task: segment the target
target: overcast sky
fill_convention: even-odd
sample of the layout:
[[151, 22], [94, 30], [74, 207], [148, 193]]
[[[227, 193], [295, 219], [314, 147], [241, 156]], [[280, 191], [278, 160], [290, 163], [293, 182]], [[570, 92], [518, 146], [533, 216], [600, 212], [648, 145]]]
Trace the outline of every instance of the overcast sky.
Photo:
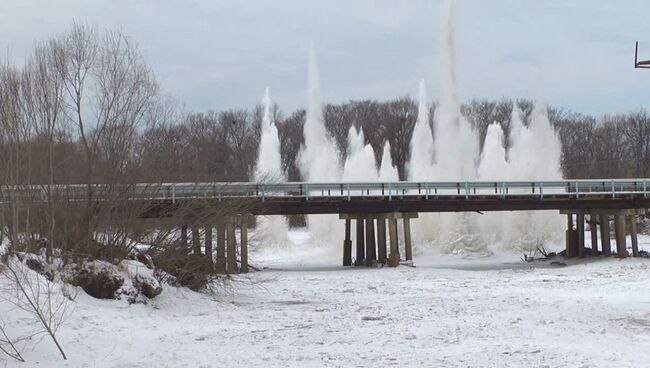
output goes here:
[[[104, 0], [0, 0], [0, 50], [20, 62], [38, 40], [44, 40], [68, 29], [74, 20], [102, 27], [120, 27], [136, 41], [166, 91], [194, 110], [250, 107], [260, 101], [265, 87], [270, 87], [272, 99], [286, 112], [306, 105], [306, 85], [309, 48], [314, 42], [320, 67], [323, 100], [330, 102], [364, 99], [387, 99], [407, 95], [417, 96], [417, 81], [425, 78], [432, 100], [442, 95], [438, 42], [445, 6], [444, 1], [424, 0], [266, 0]], [[542, 98], [552, 104], [585, 113], [600, 114], [646, 107], [650, 104], [650, 70], [634, 70], [633, 65], [634, 40], [640, 40], [640, 55], [650, 59], [650, 2], [645, 0], [627, 1], [576, 0], [572, 1], [457, 0], [460, 99], [513, 97]]]

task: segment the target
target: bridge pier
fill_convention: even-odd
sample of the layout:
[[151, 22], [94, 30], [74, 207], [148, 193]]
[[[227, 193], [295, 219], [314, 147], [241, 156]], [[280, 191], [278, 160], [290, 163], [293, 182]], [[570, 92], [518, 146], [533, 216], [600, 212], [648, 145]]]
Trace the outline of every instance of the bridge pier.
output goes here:
[[626, 242], [626, 216], [621, 213], [617, 213], [614, 218], [615, 224], [615, 232], [617, 255], [616, 253], [617, 258], [623, 258], [627, 257]]
[[[402, 219], [404, 223], [404, 250], [406, 261], [412, 261], [412, 251], [410, 219], [419, 217], [417, 213], [397, 213], [359, 214], [340, 214], [339, 218], [345, 220], [345, 238], [343, 242], [343, 266], [352, 265], [351, 255], [352, 242], [350, 238], [352, 220], [356, 220], [356, 255], [355, 266], [363, 265], [372, 266], [378, 263], [385, 264], [394, 267], [399, 264], [400, 258], [397, 225], [398, 220]], [[388, 238], [386, 228], [386, 221], [388, 221]], [[389, 243], [389, 251], [387, 255], [387, 239]], [[375, 220], [377, 225], [375, 231]]]
[[601, 244], [603, 256], [607, 257], [611, 256], [611, 248], [609, 218], [609, 213], [601, 213], [599, 217], [600, 220]]
[[371, 216], [365, 219], [366, 229], [366, 251], [365, 266], [376, 266], [377, 262], [376, 251], [375, 232], [374, 225], [374, 220]]
[[386, 238], [386, 219], [382, 217], [377, 217], [377, 237], [378, 259], [378, 263], [385, 264], [387, 259]]
[[592, 248], [591, 254], [595, 257], [598, 253], [598, 219], [597, 221], [598, 216], [592, 212], [591, 212], [589, 216], [589, 220], [591, 240], [591, 250]]
[[351, 219], [345, 219], [345, 237], [343, 243], [343, 266], [352, 266], [351, 250], [352, 252], [351, 229]]
[[[624, 258], [628, 256], [626, 240], [627, 234], [627, 224], [629, 221], [629, 225], [632, 247], [632, 257], [639, 257], [638, 246], [638, 242], [637, 225], [635, 221], [635, 215], [640, 211], [635, 209], [615, 210], [596, 210], [589, 210], [589, 219], [592, 248], [591, 255], [598, 255], [598, 226], [600, 226], [601, 250], [601, 254], [606, 257], [611, 256], [610, 222], [609, 224], [610, 215], [614, 217], [614, 230], [616, 245], [616, 256], [619, 258]], [[566, 257], [584, 256], [584, 218], [586, 211], [566, 211], [564, 210], [560, 212], [567, 215], [566, 248]], [[573, 229], [573, 215], [576, 214], [576, 230]]]

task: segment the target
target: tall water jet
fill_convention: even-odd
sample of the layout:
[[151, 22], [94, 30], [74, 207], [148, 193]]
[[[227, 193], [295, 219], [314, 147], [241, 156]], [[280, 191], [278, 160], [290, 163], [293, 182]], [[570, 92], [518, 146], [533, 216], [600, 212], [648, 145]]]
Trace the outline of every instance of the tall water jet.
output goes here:
[[[418, 115], [411, 139], [410, 144], [410, 159], [408, 165], [408, 177], [410, 181], [434, 181], [436, 177], [434, 165], [434, 139], [430, 124], [429, 113], [429, 106], [427, 101], [426, 86], [423, 79], [419, 84]], [[421, 245], [431, 245], [437, 240], [439, 233], [439, 214], [423, 213], [418, 220], [414, 222], [412, 231], [416, 250]]]
[[[488, 127], [481, 154], [478, 169], [478, 178], [482, 181], [493, 181], [504, 180], [504, 176], [510, 170], [506, 157], [506, 152], [504, 144], [504, 135], [502, 126], [496, 121]], [[479, 219], [479, 227], [484, 239], [491, 244], [498, 244], [503, 240], [503, 236], [506, 231], [508, 226], [507, 217], [500, 213], [484, 213]]]
[[[303, 180], [309, 182], [338, 182], [341, 178], [341, 168], [338, 151], [334, 142], [326, 130], [320, 98], [320, 83], [315, 51], [312, 46], [310, 53], [308, 83], [308, 104], [305, 123], [303, 128], [304, 144], [299, 154], [299, 167]], [[341, 226], [337, 217], [332, 215], [309, 215], [307, 219], [307, 225], [313, 239], [316, 243], [332, 245], [338, 244], [343, 232], [338, 230]]]
[[[455, 25], [455, 7], [453, 1], [449, 1], [446, 16], [443, 23], [442, 42], [445, 88], [444, 93], [434, 117], [434, 132], [435, 142], [434, 151], [435, 163], [433, 171], [436, 175], [436, 179], [447, 181], [468, 181], [475, 180], [477, 176], [476, 169], [479, 151], [479, 145], [478, 134], [462, 114], [458, 97]], [[478, 220], [475, 214], [467, 213], [456, 214], [450, 213], [440, 215], [440, 230], [439, 239], [441, 248], [447, 251], [466, 250], [477, 251], [485, 249], [486, 245], [478, 233]]]
[[434, 145], [433, 136], [429, 120], [429, 107], [427, 102], [427, 98], [425, 81], [421, 80], [419, 86], [418, 113], [410, 144], [410, 160], [408, 166], [409, 181], [425, 181], [434, 179], [433, 167], [434, 157]]
[[390, 153], [391, 149], [390, 144], [387, 140], [383, 147], [382, 157], [379, 172], [379, 182], [395, 182], [399, 181], [399, 175], [397, 167], [393, 166], [392, 158]]
[[[530, 116], [530, 123], [526, 127], [523, 123], [520, 110], [514, 107], [511, 119], [511, 145], [508, 151], [509, 171], [508, 180], [562, 180], [562, 175], [560, 167], [561, 145], [558, 137], [548, 118], [547, 107], [542, 103], [537, 101]], [[561, 232], [563, 220], [555, 211], [530, 211], [511, 216], [511, 228], [506, 239], [513, 247], [525, 250], [535, 249], [547, 241], [559, 240]]]
[[364, 145], [365, 141], [362, 129], [357, 130], [353, 125], [348, 132], [348, 155], [344, 165], [342, 180], [345, 182], [373, 182], [378, 180], [378, 172], [376, 168], [376, 163], [374, 151], [370, 145]]
[[[282, 167], [279, 138], [277, 128], [272, 120], [271, 113], [271, 102], [269, 94], [269, 89], [267, 88], [262, 102], [264, 110], [261, 126], [261, 135], [260, 142], [255, 170], [255, 181], [267, 183], [272, 182], [282, 182], [286, 181], [286, 176], [283, 171]], [[258, 245], [262, 247], [274, 247], [285, 245], [288, 240], [288, 232], [289, 228], [285, 218], [281, 216], [261, 216], [257, 217], [256, 237], [258, 240]]]

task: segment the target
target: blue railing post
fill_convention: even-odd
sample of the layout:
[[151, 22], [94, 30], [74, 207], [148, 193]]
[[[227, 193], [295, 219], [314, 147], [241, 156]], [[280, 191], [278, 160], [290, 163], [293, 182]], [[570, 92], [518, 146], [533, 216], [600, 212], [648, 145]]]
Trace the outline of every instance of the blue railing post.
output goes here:
[[576, 194], [576, 199], [580, 198], [579, 197], [579, 182], [577, 181], [575, 182]]
[[427, 182], [425, 182], [425, 199], [427, 199], [428, 201], [429, 195], [429, 183]]
[[305, 190], [304, 190], [306, 201], [309, 201], [309, 185], [307, 182], [305, 185]]
[[389, 201], [392, 200], [392, 185], [390, 182], [388, 185], [388, 193]]
[[469, 187], [468, 182], [465, 182], [465, 199], [468, 200], [469, 198]]
[[611, 186], [612, 198], [615, 198], [615, 187], [614, 180], [611, 180]]
[[175, 183], [172, 183], [172, 203], [175, 204], [176, 200], [176, 190]]
[[647, 179], [644, 179], [643, 186], [643, 191], [644, 197], [647, 197]]
[[543, 199], [544, 196], [543, 191], [543, 182], [540, 182], [540, 199]]
[[348, 182], [347, 187], [347, 200], [349, 201], [351, 200], [350, 185]]
[[264, 185], [261, 185], [262, 199], [262, 201], [265, 201], [266, 197], [265, 189]]

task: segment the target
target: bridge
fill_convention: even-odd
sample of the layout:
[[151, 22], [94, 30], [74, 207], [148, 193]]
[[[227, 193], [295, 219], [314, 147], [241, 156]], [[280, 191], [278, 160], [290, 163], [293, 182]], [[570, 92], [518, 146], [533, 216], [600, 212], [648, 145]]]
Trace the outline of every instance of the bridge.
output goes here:
[[[167, 183], [126, 185], [116, 191], [124, 194], [129, 201], [150, 203], [138, 216], [143, 219], [167, 219], [180, 226], [183, 242], [187, 241], [187, 212], [179, 216], [179, 209], [187, 205], [194, 209], [191, 213], [206, 213], [222, 205], [230, 206], [236, 211], [217, 224], [205, 224], [205, 254], [212, 254], [212, 226], [217, 226], [217, 266], [225, 270], [247, 272], [247, 229], [253, 215], [286, 215], [335, 214], [345, 221], [345, 238], [343, 246], [343, 265], [352, 265], [351, 221], [356, 220], [356, 265], [371, 265], [378, 262], [396, 266], [401, 258], [398, 247], [397, 221], [403, 221], [404, 260], [412, 261], [410, 221], [420, 213], [443, 212], [525, 211], [556, 210], [567, 216], [566, 253], [567, 257], [584, 256], [585, 220], [590, 224], [593, 254], [610, 255], [610, 218], [614, 219], [617, 257], [627, 257], [626, 243], [627, 225], [632, 236], [632, 256], [638, 256], [636, 221], [629, 221], [632, 216], [644, 213], [650, 206], [650, 179], [635, 179], [564, 180], [556, 181], [498, 181], [430, 182], [369, 182], [323, 183], [293, 182], [279, 183]], [[96, 202], [109, 201], [116, 192], [115, 186], [71, 184], [55, 186], [3, 187], [0, 191], [0, 202], [6, 202], [17, 196], [29, 196], [33, 198], [64, 198], [69, 201], [83, 201], [89, 198]], [[194, 235], [192, 241], [195, 252], [201, 253], [198, 237]], [[602, 252], [598, 252], [598, 228], [601, 232]], [[240, 243], [236, 242], [235, 227], [240, 227]], [[236, 253], [241, 256], [240, 267], [236, 267]], [[192, 234], [199, 234], [194, 228]]]

